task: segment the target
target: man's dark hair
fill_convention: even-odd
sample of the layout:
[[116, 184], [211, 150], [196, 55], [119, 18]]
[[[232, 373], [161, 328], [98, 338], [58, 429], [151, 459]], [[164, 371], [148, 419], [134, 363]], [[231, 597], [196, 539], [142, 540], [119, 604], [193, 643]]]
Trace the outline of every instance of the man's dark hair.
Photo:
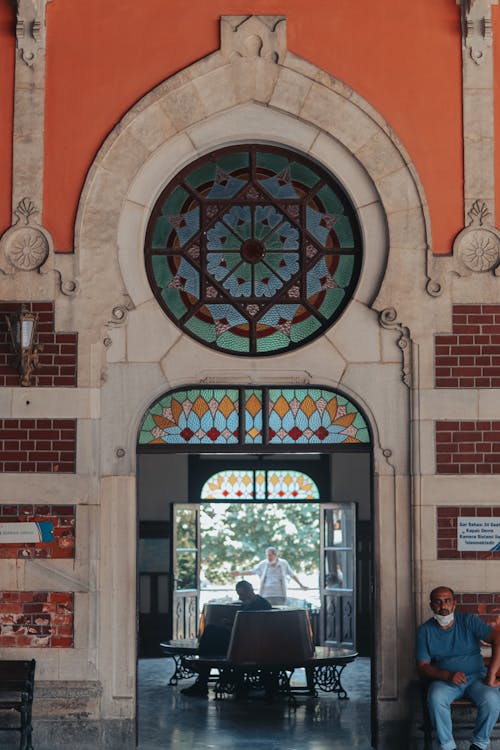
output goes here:
[[432, 601], [434, 597], [436, 592], [441, 589], [441, 590], [445, 590], [449, 592], [454, 600], [456, 599], [454, 590], [447, 586], [438, 586], [433, 589], [430, 593], [430, 601]]
[[235, 585], [236, 590], [243, 588], [249, 590], [253, 590], [253, 587], [251, 583], [245, 580], [241, 580]]

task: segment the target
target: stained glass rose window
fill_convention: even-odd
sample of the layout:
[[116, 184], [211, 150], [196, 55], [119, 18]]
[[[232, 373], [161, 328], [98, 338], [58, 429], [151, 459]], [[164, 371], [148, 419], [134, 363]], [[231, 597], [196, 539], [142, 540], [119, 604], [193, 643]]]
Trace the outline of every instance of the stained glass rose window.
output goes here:
[[148, 278], [157, 300], [168, 315], [182, 330], [202, 343], [228, 353], [251, 356], [270, 355], [291, 350], [317, 337], [339, 317], [352, 296], [359, 277], [362, 257], [361, 234], [356, 214], [344, 190], [331, 174], [317, 164], [294, 152], [280, 148], [260, 145], [242, 145], [218, 150], [192, 163], [175, 177], [162, 192], [154, 208], [147, 228], [145, 254]]

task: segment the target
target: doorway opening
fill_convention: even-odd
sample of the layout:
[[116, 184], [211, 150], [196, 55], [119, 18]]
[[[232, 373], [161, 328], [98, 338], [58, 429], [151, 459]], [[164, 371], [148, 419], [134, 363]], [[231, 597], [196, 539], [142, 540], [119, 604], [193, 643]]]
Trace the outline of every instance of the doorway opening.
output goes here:
[[[161, 655], [159, 643], [180, 634], [187, 638], [197, 635], [201, 599], [205, 592], [201, 573], [211, 586], [206, 558], [209, 538], [200, 521], [201, 510], [236, 504], [241, 524], [251, 524], [251, 516], [279, 506], [285, 530], [293, 525], [293, 504], [317, 509], [314, 522], [320, 530], [316, 571], [310, 574], [317, 582], [314, 588], [318, 643], [349, 641], [369, 662], [372, 651], [373, 629], [373, 600], [372, 521], [373, 476], [371, 438], [368, 424], [357, 406], [339, 393], [325, 388], [246, 388], [237, 386], [232, 388], [193, 388], [170, 392], [153, 404], [144, 417], [139, 433], [137, 464], [138, 510], [138, 642], [140, 659]], [[234, 542], [231, 555], [223, 548], [221, 566], [230, 556], [235, 568], [250, 565], [273, 543], [281, 549], [282, 557], [287, 557], [289, 542], [276, 536], [262, 529], [262, 538], [249, 547], [248, 534], [230, 531]], [[226, 487], [229, 474], [240, 495], [212, 498], [205, 496], [207, 482], [219, 489]], [[318, 491], [311, 497], [297, 497], [298, 476], [307, 478]], [[188, 537], [179, 539], [177, 511], [188, 514]], [[273, 486], [283, 486], [284, 476], [295, 491], [273, 496]], [[181, 567], [178, 563], [179, 553], [184, 557]]]
[[[138, 649], [140, 658], [161, 656], [160, 642], [176, 637], [196, 637], [200, 606], [207, 598], [233, 596], [235, 580], [230, 577], [231, 571], [254, 564], [263, 557], [266, 546], [277, 546], [309, 588], [303, 592], [293, 582], [289, 592], [290, 598], [304, 602], [315, 614], [317, 639], [353, 644], [362, 656], [372, 655], [372, 597], [373, 585], [371, 499], [371, 458], [369, 453], [337, 452], [331, 454], [231, 456], [138, 453], [138, 530]], [[265, 471], [268, 466], [273, 472], [286, 470], [311, 478], [318, 489], [319, 498], [297, 502], [295, 497], [283, 497], [279, 501], [226, 498], [231, 503], [220, 500], [203, 500], [203, 489], [209, 479], [224, 471], [240, 472]], [[186, 578], [179, 577], [175, 562], [174, 510], [183, 507], [191, 525], [189, 544], [184, 539], [179, 541]], [[302, 531], [308, 534], [306, 556], [301, 549], [295, 508], [302, 509]], [[173, 596], [185, 600], [174, 615]], [[217, 538], [225, 540], [220, 545], [220, 561], [215, 548]], [[267, 531], [264, 521], [267, 517], [272, 530]], [[216, 518], [220, 530], [212, 528]], [[257, 587], [258, 577], [250, 580]], [[213, 576], [214, 567], [220, 571]]]

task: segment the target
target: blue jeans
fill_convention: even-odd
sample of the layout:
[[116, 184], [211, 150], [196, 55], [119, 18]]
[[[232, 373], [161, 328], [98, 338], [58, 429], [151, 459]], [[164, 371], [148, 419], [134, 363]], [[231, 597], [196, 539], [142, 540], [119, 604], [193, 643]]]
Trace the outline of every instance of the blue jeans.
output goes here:
[[464, 696], [470, 699], [478, 708], [477, 715], [472, 742], [484, 750], [488, 747], [490, 735], [500, 713], [500, 689], [487, 686], [483, 682], [485, 674], [479, 673], [467, 675], [467, 682], [460, 685], [438, 680], [431, 682], [428, 690], [427, 699], [431, 721], [435, 729], [441, 750], [454, 750], [456, 746], [452, 732], [451, 709], [451, 703], [455, 700]]

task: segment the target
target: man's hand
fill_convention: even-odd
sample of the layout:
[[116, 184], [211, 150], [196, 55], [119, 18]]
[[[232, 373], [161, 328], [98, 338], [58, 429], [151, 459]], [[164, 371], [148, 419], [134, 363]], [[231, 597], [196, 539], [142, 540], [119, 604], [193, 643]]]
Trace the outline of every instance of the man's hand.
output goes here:
[[458, 672], [450, 672], [450, 677], [448, 681], [452, 682], [453, 684], [458, 685], [466, 683], [467, 681], [466, 675], [462, 672], [456, 671]]
[[500, 686], [500, 680], [499, 676], [495, 675], [490, 675], [488, 674], [484, 680], [484, 684], [491, 687], [495, 688], [499, 688]]

